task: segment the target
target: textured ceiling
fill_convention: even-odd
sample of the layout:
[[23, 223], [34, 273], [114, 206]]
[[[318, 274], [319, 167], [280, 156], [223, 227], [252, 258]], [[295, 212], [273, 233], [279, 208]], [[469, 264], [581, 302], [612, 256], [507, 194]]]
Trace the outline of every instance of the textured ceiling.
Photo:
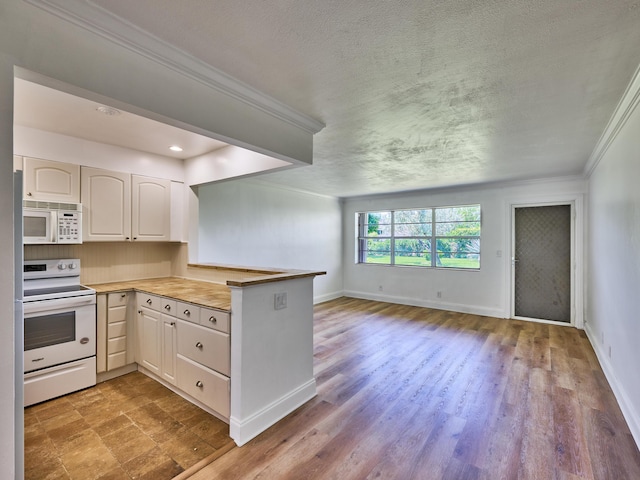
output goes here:
[[263, 175], [264, 180], [323, 194], [346, 196], [487, 182], [580, 174], [640, 61], [640, 5], [638, 1], [549, 0], [537, 1], [402, 1], [326, 0], [322, 1], [264, 0], [223, 1], [197, 0], [94, 0], [94, 4], [292, 107], [327, 124], [314, 138], [314, 166]]

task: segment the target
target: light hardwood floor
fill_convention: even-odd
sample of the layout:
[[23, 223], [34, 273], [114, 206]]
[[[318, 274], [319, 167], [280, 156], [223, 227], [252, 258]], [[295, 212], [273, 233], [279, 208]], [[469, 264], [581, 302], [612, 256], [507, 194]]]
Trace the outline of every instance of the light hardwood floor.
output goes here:
[[232, 450], [192, 476], [190, 480], [237, 479], [458, 479], [598, 479], [607, 480], [640, 479], [640, 454], [585, 333], [572, 328], [343, 298], [315, 306], [315, 372], [318, 383], [318, 396], [248, 444]]

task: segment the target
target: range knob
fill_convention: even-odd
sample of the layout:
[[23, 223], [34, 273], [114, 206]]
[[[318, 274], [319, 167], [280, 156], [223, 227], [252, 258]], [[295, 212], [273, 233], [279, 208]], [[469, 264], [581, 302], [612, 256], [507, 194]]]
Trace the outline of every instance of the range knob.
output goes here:
[[77, 264], [73, 263], [70, 263], [68, 266], [68, 268], [72, 270], [77, 268]]
[[65, 270], [67, 267], [67, 265], [63, 263], [59, 263], [61, 264], [58, 264], [58, 269], [61, 270]]

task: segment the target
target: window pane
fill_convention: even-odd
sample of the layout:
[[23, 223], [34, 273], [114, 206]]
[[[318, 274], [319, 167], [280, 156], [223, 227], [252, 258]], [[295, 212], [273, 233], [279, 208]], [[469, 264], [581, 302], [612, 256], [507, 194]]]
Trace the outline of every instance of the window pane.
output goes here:
[[390, 264], [390, 243], [391, 243], [390, 239], [384, 239], [368, 238], [366, 241], [366, 249], [364, 252], [363, 258], [365, 263], [371, 263]]
[[423, 209], [421, 210], [402, 210], [395, 212], [394, 222], [395, 224], [394, 231], [394, 235], [399, 237], [416, 236], [431, 236], [432, 228], [432, 209]]
[[364, 215], [366, 223], [364, 231], [366, 236], [391, 236], [391, 212], [370, 212]]
[[480, 268], [480, 239], [445, 238], [437, 239], [437, 249], [436, 266], [440, 267], [463, 268]]
[[400, 265], [431, 266], [431, 243], [429, 239], [417, 238], [412, 238], [410, 239], [400, 239], [395, 241], [395, 247], [394, 258], [395, 264]]
[[436, 235], [441, 236], [480, 236], [480, 222], [450, 222], [448, 223], [436, 223]]
[[436, 222], [466, 221], [480, 221], [480, 205], [473, 205], [471, 206], [452, 207], [444, 208], [440, 208], [436, 209]]

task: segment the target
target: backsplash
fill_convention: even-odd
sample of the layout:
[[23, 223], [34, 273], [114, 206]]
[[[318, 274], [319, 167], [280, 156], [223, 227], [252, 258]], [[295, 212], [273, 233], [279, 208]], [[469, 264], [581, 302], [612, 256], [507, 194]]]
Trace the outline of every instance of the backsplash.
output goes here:
[[25, 245], [24, 250], [24, 260], [64, 258], [79, 258], [81, 262], [81, 283], [86, 284], [108, 283], [116, 281], [163, 277], [175, 275], [184, 268], [178, 264], [186, 255], [180, 251], [187, 251], [187, 245], [179, 243], [131, 242], [87, 242], [80, 245]]

